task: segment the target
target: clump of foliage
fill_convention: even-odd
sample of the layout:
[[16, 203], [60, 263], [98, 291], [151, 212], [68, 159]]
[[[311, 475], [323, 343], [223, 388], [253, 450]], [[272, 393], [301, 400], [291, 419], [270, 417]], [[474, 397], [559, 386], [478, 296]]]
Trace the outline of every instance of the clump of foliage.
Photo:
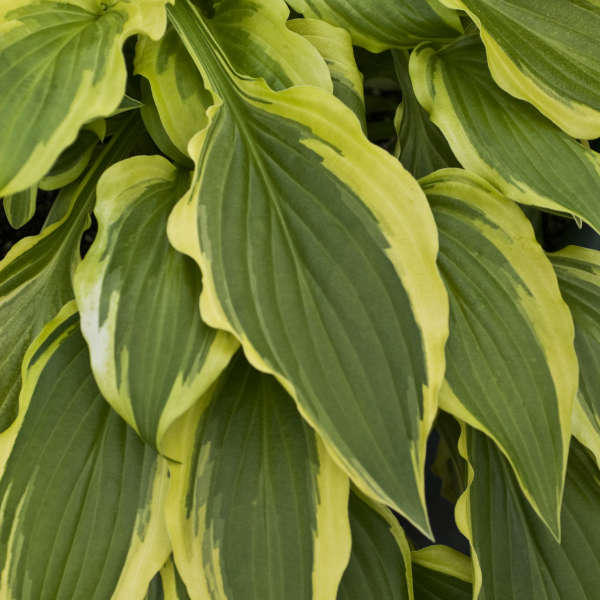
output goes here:
[[[15, 243], [0, 263], [0, 595], [2, 599], [400, 600], [597, 598], [600, 587], [600, 253], [575, 245], [547, 254], [543, 226], [546, 213], [559, 214], [600, 232], [600, 157], [588, 141], [600, 136], [600, 5], [594, 0], [289, 0], [147, 0], [4, 0], [0, 6], [0, 193], [8, 223], [20, 230], [36, 215], [38, 230]], [[437, 473], [471, 555], [437, 543], [420, 549], [419, 534], [436, 539], [426, 500], [426, 468]], [[98, 234], [86, 242], [93, 213]]]

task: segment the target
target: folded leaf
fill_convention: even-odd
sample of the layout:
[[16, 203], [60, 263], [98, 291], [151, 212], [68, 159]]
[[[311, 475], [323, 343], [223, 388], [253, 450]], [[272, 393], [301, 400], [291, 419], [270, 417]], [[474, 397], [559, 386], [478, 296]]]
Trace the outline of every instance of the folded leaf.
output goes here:
[[395, 71], [402, 93], [402, 101], [398, 108], [394, 119], [397, 136], [396, 148], [394, 153], [406, 169], [418, 178], [445, 167], [458, 167], [459, 165], [441, 131], [431, 121], [428, 114], [420, 105], [415, 95], [408, 71], [408, 54], [403, 51], [392, 51]]
[[136, 47], [135, 72], [144, 76], [149, 81], [161, 122], [171, 141], [183, 155], [187, 155], [187, 146], [192, 136], [207, 125], [206, 109], [212, 104], [212, 96], [204, 87], [201, 75], [175, 31], [172, 27], [168, 27], [164, 36], [158, 41], [154, 41], [147, 37], [141, 35]]
[[34, 186], [25, 190], [3, 198], [3, 206], [7, 220], [13, 229], [19, 229], [31, 220], [35, 213], [36, 209], [36, 203], [38, 187]]
[[204, 414], [196, 407], [178, 423], [175, 437], [183, 455], [187, 451], [183, 463], [172, 467], [167, 514], [175, 561], [192, 598], [239, 600], [327, 600], [334, 597], [350, 553], [350, 535], [346, 510], [349, 490], [348, 479], [331, 459], [317, 436], [301, 418], [291, 399], [273, 377], [254, 370], [240, 353], [232, 361]]
[[600, 137], [600, 20], [600, 4], [593, 0], [441, 0], [446, 6], [465, 10], [479, 26], [492, 73], [497, 83], [512, 95], [530, 102], [572, 136], [587, 139]]
[[470, 559], [466, 556], [449, 547], [438, 545], [434, 545], [412, 553], [412, 563], [414, 594], [415, 600], [471, 600], [473, 596], [472, 589], [472, 564]]
[[81, 328], [90, 348], [91, 364], [98, 385], [104, 396], [146, 442], [165, 452], [162, 442], [165, 433], [173, 422], [186, 411], [205, 393], [225, 367], [238, 346], [237, 341], [229, 334], [209, 328], [200, 318], [198, 300], [202, 287], [200, 274], [192, 261], [174, 250], [167, 239], [166, 226], [170, 211], [189, 186], [189, 175], [176, 169], [162, 156], [139, 156], [122, 161], [105, 171], [98, 183], [95, 213], [98, 223], [98, 236], [75, 273], [74, 289], [81, 316]]
[[110, 115], [118, 107], [125, 92], [126, 70], [121, 47], [128, 36], [142, 32], [156, 39], [162, 35], [166, 24], [165, 0], [125, 0], [109, 3], [90, 1], [4, 0], [0, 9], [0, 129], [0, 196], [23, 190], [38, 182], [48, 171], [64, 149], [75, 141], [79, 128], [85, 123], [100, 116]]
[[91, 373], [87, 348], [79, 329], [75, 303], [71, 301], [44, 329], [28, 350], [23, 367], [24, 384], [17, 421], [0, 436], [0, 456], [8, 454], [6, 448], [13, 446], [6, 464], [0, 462], [0, 571], [0, 597], [13, 600], [69, 598], [75, 600], [127, 599], [143, 597], [150, 581], [169, 555], [170, 547], [164, 520], [163, 506], [168, 481], [166, 462], [140, 440], [102, 398]]
[[209, 325], [231, 331], [241, 342], [253, 366], [275, 375], [296, 401], [303, 416], [316, 428], [333, 454], [362, 490], [406, 515], [422, 529], [428, 531], [424, 499], [425, 442], [435, 414], [437, 394], [444, 370], [443, 346], [447, 333], [447, 298], [435, 264], [437, 237], [430, 210], [418, 185], [393, 157], [367, 141], [354, 114], [339, 100], [319, 89], [300, 85], [278, 93], [269, 90], [262, 81], [239, 81], [217, 57], [220, 51], [203, 30], [203, 21], [189, 5], [182, 2], [169, 12], [188, 49], [224, 101], [210, 110], [210, 125], [189, 144], [197, 165], [191, 189], [172, 212], [168, 233], [173, 246], [195, 258], [203, 271], [202, 316]]
[[573, 414], [573, 434], [593, 452], [600, 466], [600, 399], [598, 393], [600, 383], [600, 251], [571, 246], [549, 256], [557, 275], [562, 294], [570, 309], [575, 325], [575, 344], [580, 370], [578, 401]]
[[559, 536], [559, 516], [570, 435], [571, 414], [578, 387], [578, 365], [573, 342], [574, 334], [571, 315], [561, 296], [551, 264], [536, 240], [530, 223], [517, 205], [496, 193], [493, 188], [478, 177], [461, 170], [438, 171], [420, 181], [434, 213], [440, 237], [438, 264], [450, 298], [450, 335], [446, 348], [447, 372], [440, 400], [440, 407], [491, 436], [508, 458], [528, 499], [555, 535]]
[[474, 596], [481, 600], [520, 600], [533, 597], [537, 600], [588, 599], [596, 598], [600, 584], [600, 522], [597, 517], [600, 509], [600, 474], [592, 458], [576, 440], [572, 439], [562, 512], [562, 543], [558, 543], [538, 518], [522, 495], [507, 461], [488, 438], [475, 430], [468, 428], [461, 438], [461, 451], [470, 464], [470, 486], [457, 507], [457, 518], [463, 532], [470, 539], [474, 564]]
[[97, 181], [104, 170], [113, 163], [127, 156], [140, 133], [140, 122], [129, 117], [95, 159], [83, 178], [64, 189], [54, 202], [62, 208], [54, 221], [46, 226], [38, 236], [24, 238], [15, 244], [0, 263], [0, 366], [0, 431], [4, 430], [15, 419], [21, 380], [21, 363], [27, 347], [44, 326], [73, 295], [71, 284], [72, 272], [80, 260], [80, 244], [82, 235], [89, 225], [89, 216], [95, 202]]
[[355, 43], [373, 52], [379, 52], [391, 48], [410, 48], [425, 40], [447, 41], [455, 37], [463, 30], [457, 13], [446, 8], [437, 0], [412, 0], [408, 2], [397, 2], [397, 0], [289, 0], [290, 6], [305, 16], [324, 20], [349, 31]]
[[341, 28], [333, 26], [326, 22], [316, 19], [305, 18], [288, 20], [287, 27], [291, 30], [305, 37], [319, 52], [324, 59], [330, 71], [333, 84], [333, 94], [344, 102], [354, 112], [361, 123], [362, 128], [366, 131], [364, 92], [362, 75], [357, 66], [351, 37], [347, 31]]
[[358, 493], [354, 492], [350, 494], [349, 509], [352, 538], [352, 552], [349, 564], [342, 579], [337, 596], [337, 600], [413, 600], [410, 549], [403, 530], [393, 513], [385, 507], [374, 503]]
[[600, 186], [600, 156], [564, 133], [529, 104], [515, 98], [498, 88], [488, 70], [483, 46], [477, 36], [469, 35], [437, 52], [431, 46], [423, 45], [411, 54], [410, 73], [419, 102], [430, 114], [431, 120], [441, 129], [462, 166], [484, 177], [508, 197], [517, 202], [561, 212], [572, 213], [600, 231], [600, 204], [597, 199]]

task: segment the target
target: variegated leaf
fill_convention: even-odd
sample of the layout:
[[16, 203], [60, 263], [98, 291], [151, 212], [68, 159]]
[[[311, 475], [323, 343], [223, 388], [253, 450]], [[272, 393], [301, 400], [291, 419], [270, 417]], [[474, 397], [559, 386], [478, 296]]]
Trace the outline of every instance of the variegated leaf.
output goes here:
[[276, 93], [260, 81], [240, 81], [219, 58], [221, 51], [192, 5], [183, 1], [170, 11], [171, 18], [199, 67], [206, 70], [207, 80], [223, 100], [210, 111], [210, 124], [189, 145], [197, 164], [192, 187], [170, 216], [169, 237], [175, 247], [193, 257], [203, 270], [202, 316], [209, 325], [230, 331], [239, 338], [252, 365], [275, 375], [297, 402], [300, 412], [317, 430], [333, 454], [364, 492], [404, 513], [425, 532], [429, 529], [424, 503], [424, 464], [426, 439], [434, 417], [444, 366], [443, 346], [447, 335], [447, 297], [435, 264], [437, 237], [431, 212], [416, 181], [390, 155], [367, 141], [354, 114], [340, 100], [317, 88], [298, 86]]
[[342, 579], [337, 596], [337, 600], [413, 600], [413, 591], [410, 548], [404, 533], [397, 519], [389, 509], [375, 503], [355, 491], [350, 495], [349, 512], [352, 537], [352, 552], [349, 564]]
[[5, 600], [59, 599], [88, 600], [142, 598], [150, 581], [169, 555], [170, 549], [164, 518], [164, 504], [168, 480], [167, 463], [143, 443], [102, 398], [90, 370], [88, 350], [80, 331], [76, 305], [71, 301], [44, 329], [28, 350], [23, 367], [24, 383], [17, 420], [0, 437], [0, 595]]
[[350, 553], [350, 535], [347, 512], [349, 480], [331, 459], [321, 441], [302, 419], [291, 399], [273, 377], [254, 370], [240, 352], [233, 360], [214, 393], [210, 404], [204, 413], [198, 405], [177, 424], [174, 436], [184, 457], [182, 464], [172, 466], [167, 513], [167, 519], [176, 564], [192, 598], [224, 600], [327, 600], [334, 597]]
[[38, 189], [37, 184], [25, 190], [8, 196], [3, 199], [3, 206], [7, 220], [12, 228], [19, 229], [31, 220], [35, 213], [36, 209], [36, 202]]
[[571, 415], [578, 384], [578, 365], [573, 342], [574, 332], [571, 315], [561, 296], [552, 265], [537, 242], [531, 225], [517, 205], [500, 195], [482, 179], [465, 171], [446, 169], [420, 180], [434, 213], [440, 237], [438, 264], [450, 298], [450, 336], [446, 348], [447, 372], [440, 400], [440, 407], [491, 436], [508, 458], [528, 499], [555, 535], [559, 537], [559, 517], [570, 436]]
[[186, 587], [177, 570], [173, 562], [172, 557], [170, 557], [161, 570], [154, 578], [151, 582], [147, 592], [145, 600], [190, 600]]
[[174, 29], [169, 26], [164, 36], [158, 41], [154, 41], [147, 37], [141, 35], [136, 48], [135, 67], [136, 73], [143, 75], [149, 82], [161, 122], [171, 141], [183, 155], [187, 155], [187, 146], [192, 136], [207, 125], [206, 109], [212, 104], [212, 96], [204, 87], [201, 75]]
[[301, 84], [313, 85], [330, 91], [332, 87], [331, 78], [326, 64], [312, 44], [286, 27], [289, 10], [284, 0], [222, 0], [218, 2], [195, 2], [202, 9], [207, 26], [218, 41], [234, 70], [241, 75], [264, 79], [272, 89], [278, 90]]
[[396, 75], [402, 91], [402, 101], [397, 110], [394, 121], [397, 137], [396, 145], [394, 153], [406, 169], [418, 178], [445, 167], [458, 167], [459, 165], [441, 131], [431, 121], [428, 114], [421, 106], [415, 96], [408, 69], [408, 54], [404, 51], [394, 50], [392, 53]]
[[333, 84], [333, 94], [344, 102], [354, 112], [361, 123], [362, 128], [366, 131], [366, 123], [363, 78], [356, 63], [351, 37], [347, 31], [321, 20], [308, 18], [294, 19], [287, 22], [288, 28], [306, 38], [319, 52], [324, 59], [330, 71]]
[[414, 592], [414, 600], [472, 600], [473, 596], [472, 587], [472, 562], [468, 557], [447, 546], [436, 545], [412, 552], [412, 565]]
[[446, 6], [465, 10], [480, 27], [482, 39], [486, 47], [489, 66], [496, 82], [512, 95], [530, 102], [573, 137], [587, 139], [600, 137], [600, 15], [600, 3], [594, 0], [441, 0]]
[[119, 105], [125, 93], [126, 69], [121, 47], [128, 36], [142, 32], [155, 39], [161, 36], [166, 25], [165, 0], [123, 0], [107, 3], [90, 0], [57, 1], [41, 0], [4, 0], [0, 8], [0, 120], [0, 196], [24, 190], [36, 183], [47, 173], [62, 151], [75, 141], [79, 128], [85, 123], [100, 116], [110, 115]]
[[457, 13], [448, 9], [438, 0], [413, 0], [401, 2], [394, 0], [291, 0], [287, 2], [298, 12], [305, 16], [324, 20], [349, 31], [355, 43], [373, 52], [379, 52], [391, 48], [410, 48], [425, 40], [447, 41], [455, 37], [463, 30]]
[[578, 402], [574, 410], [572, 427], [574, 435], [593, 452], [600, 467], [600, 398], [598, 392], [600, 388], [600, 251], [571, 246], [549, 255], [557, 275], [562, 294], [570, 309], [575, 323], [575, 345], [580, 368]]
[[98, 223], [98, 233], [96, 239], [75, 273], [73, 285], [81, 316], [81, 327], [89, 346], [93, 372], [103, 395], [144, 440], [164, 453], [163, 438], [172, 423], [192, 406], [207, 390], [225, 367], [238, 346], [237, 341], [229, 334], [209, 328], [200, 318], [198, 300], [202, 287], [200, 274], [192, 261], [174, 250], [167, 239], [166, 226], [170, 211], [189, 186], [189, 173], [180, 172], [161, 156], [139, 156], [122, 161], [105, 171], [98, 183], [95, 213]]
[[100, 152], [82, 179], [63, 189], [55, 201], [56, 210], [49, 215], [50, 220], [39, 235], [25, 238], [16, 243], [0, 263], [0, 431], [4, 430], [16, 416], [18, 399], [21, 382], [21, 363], [26, 349], [42, 328], [73, 295], [71, 283], [72, 272], [80, 260], [80, 244], [82, 235], [89, 225], [89, 216], [96, 198], [96, 185], [101, 174], [113, 163], [127, 156], [143, 128], [135, 115], [123, 122], [120, 129]]
[[576, 215], [600, 232], [600, 204], [597, 199], [600, 186], [600, 155], [568, 136], [529, 104], [513, 97], [499, 88], [492, 78], [488, 69], [483, 46], [477, 35], [469, 35], [438, 51], [426, 44], [412, 52], [410, 64], [411, 78], [420, 103], [430, 114], [431, 120], [441, 129], [462, 166], [484, 177], [508, 197], [516, 202]]
[[594, 461], [585, 448], [573, 439], [571, 445], [562, 510], [562, 534], [560, 543], [555, 540], [522, 495], [509, 465], [492, 441], [480, 432], [468, 427], [463, 433], [460, 445], [461, 451], [470, 464], [470, 486], [457, 505], [457, 521], [463, 532], [470, 539], [474, 566], [474, 598], [481, 600], [520, 600], [531, 597], [537, 600], [596, 599], [600, 588], [600, 521], [597, 516], [600, 509], [600, 474]]

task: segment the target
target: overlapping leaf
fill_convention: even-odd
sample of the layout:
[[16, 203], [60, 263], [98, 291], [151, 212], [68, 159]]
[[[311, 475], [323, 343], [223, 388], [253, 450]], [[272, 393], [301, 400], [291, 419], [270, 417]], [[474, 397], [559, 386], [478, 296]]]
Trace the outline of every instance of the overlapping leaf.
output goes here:
[[439, 267], [450, 298], [450, 335], [446, 348], [447, 372], [440, 400], [441, 407], [489, 434], [508, 457], [528, 498], [555, 535], [559, 536], [559, 515], [570, 434], [571, 414], [578, 383], [578, 368], [573, 341], [573, 320], [561, 296], [551, 264], [538, 244], [529, 222], [517, 205], [499, 195], [480, 178], [461, 170], [438, 171], [421, 181], [433, 211], [440, 237]]
[[87, 346], [79, 330], [76, 306], [72, 301], [45, 328], [29, 349], [24, 361], [24, 387], [21, 395], [18, 419], [0, 437], [0, 597], [10, 600], [69, 598], [75, 600], [129, 599], [143, 596], [151, 579], [168, 557], [170, 549], [164, 517], [168, 465], [148, 446], [143, 444], [136, 435], [102, 398], [91, 373]]
[[334, 597], [350, 553], [350, 536], [347, 513], [349, 481], [329, 456], [320, 440], [301, 418], [292, 400], [273, 377], [254, 370], [240, 353], [233, 360], [205, 412], [197, 407], [176, 425], [176, 439], [184, 456], [182, 465], [173, 465], [167, 510], [168, 523], [176, 564], [192, 597], [218, 600], [326, 600]]
[[21, 377], [21, 363], [27, 347], [44, 326], [73, 295], [71, 284], [71, 274], [80, 259], [79, 253], [81, 237], [89, 222], [89, 216], [95, 201], [96, 184], [103, 171], [113, 163], [127, 156], [140, 133], [139, 122], [129, 118], [121, 124], [121, 129], [98, 155], [83, 178], [64, 189], [55, 201], [56, 210], [51, 212], [46, 226], [39, 235], [22, 239], [14, 246], [0, 263], [0, 431], [6, 428], [16, 416]]
[[444, 367], [443, 346], [447, 333], [447, 298], [435, 264], [437, 237], [430, 210], [417, 183], [392, 157], [366, 140], [353, 113], [336, 98], [318, 89], [299, 86], [275, 94], [259, 81], [239, 81], [218, 58], [220, 49], [211, 41], [197, 12], [186, 2], [176, 5], [170, 16], [194, 58], [224, 102], [210, 111], [210, 125], [190, 143], [197, 165], [190, 193], [176, 206], [169, 224], [169, 238], [178, 249], [192, 256], [203, 269], [202, 315], [208, 324], [235, 333], [254, 367], [274, 374], [294, 397], [303, 416], [316, 428], [334, 455], [364, 492], [394, 507], [427, 532], [423, 474], [426, 436], [431, 426]]
[[190, 600], [186, 587], [175, 566], [171, 556], [158, 574], [154, 578], [150, 584], [145, 600]]
[[0, 196], [21, 191], [38, 182], [49, 170], [62, 151], [74, 142], [80, 127], [94, 118], [111, 114], [118, 106], [125, 92], [126, 70], [121, 47], [127, 37], [141, 31], [155, 39], [161, 36], [166, 25], [165, 0], [122, 0], [110, 3], [101, 3], [90, 0], [66, 1], [49, 1], [5, 0], [0, 8], [0, 115]]
[[479, 26], [492, 73], [497, 83], [511, 94], [530, 102], [572, 136], [587, 139], [600, 137], [600, 20], [600, 4], [593, 0], [441, 0], [446, 6], [466, 10]]
[[575, 408], [573, 420], [573, 434], [594, 453], [597, 461], [600, 466], [600, 398], [598, 393], [600, 383], [600, 252], [593, 250], [572, 246], [549, 255], [557, 275], [562, 294], [572, 313], [575, 325], [575, 344], [580, 370], [578, 402]]
[[396, 148], [394, 153], [406, 169], [418, 178], [445, 167], [458, 167], [459, 165], [442, 133], [431, 121], [427, 113], [418, 102], [413, 89], [408, 70], [408, 57], [405, 51], [392, 51], [396, 75], [402, 91], [402, 99], [395, 116], [395, 127], [397, 134]]
[[289, 4], [298, 12], [305, 16], [324, 20], [349, 31], [355, 43], [366, 48], [372, 52], [379, 52], [391, 48], [410, 48], [425, 40], [445, 41], [454, 38], [462, 31], [461, 23], [456, 12], [448, 10], [437, 0], [412, 0], [408, 2], [398, 2], [394, 0], [290, 0]]
[[529, 104], [515, 98], [498, 88], [488, 70], [483, 46], [476, 34], [465, 37], [437, 52], [430, 46], [422, 46], [412, 54], [410, 68], [411, 76], [419, 101], [430, 114], [432, 121], [441, 129], [462, 166], [484, 177], [514, 201], [576, 215], [600, 232], [600, 204], [597, 199], [600, 186], [600, 156], [564, 133]]
[[484, 435], [470, 428], [461, 437], [461, 449], [471, 466], [470, 486], [459, 502], [457, 513], [459, 524], [470, 540], [475, 563], [474, 596], [480, 600], [519, 600], [526, 598], [553, 600], [572, 598], [591, 600], [596, 598], [600, 587], [600, 521], [597, 516], [600, 506], [600, 474], [595, 463], [585, 448], [572, 439], [562, 512], [562, 542], [558, 543], [532, 510], [522, 495], [508, 463], [493, 443]]
[[229, 334], [211, 329], [199, 318], [198, 301], [202, 286], [200, 274], [192, 261], [174, 250], [168, 242], [166, 228], [169, 212], [189, 186], [189, 175], [176, 169], [163, 157], [133, 157], [110, 167], [99, 180], [95, 213], [98, 223], [98, 236], [74, 275], [74, 288], [81, 316], [81, 328], [90, 348], [92, 369], [103, 395], [145, 441], [164, 451], [162, 440], [170, 425], [204, 394], [227, 364], [239, 344]]
[[361, 123], [363, 130], [366, 130], [363, 78], [356, 64], [351, 37], [347, 31], [341, 28], [333, 26], [322, 20], [308, 18], [294, 19], [287, 22], [288, 28], [304, 37], [314, 45], [324, 59], [330, 71], [333, 84], [333, 94], [344, 102], [354, 112]]
[[472, 589], [472, 564], [470, 559], [464, 555], [449, 547], [437, 545], [428, 547], [412, 553], [412, 564], [414, 595], [414, 600], [471, 600], [473, 596]]
[[206, 110], [212, 103], [212, 96], [204, 87], [201, 75], [175, 31], [172, 27], [168, 27], [164, 36], [158, 41], [154, 41], [147, 37], [140, 36], [136, 49], [135, 67], [137, 72], [145, 77], [150, 83], [154, 100], [163, 126], [172, 142], [182, 154], [187, 155], [187, 146], [193, 135], [205, 127], [207, 121]]
[[337, 600], [413, 600], [410, 549], [404, 533], [393, 513], [385, 507], [374, 503], [354, 491], [350, 496], [349, 507], [350, 522], [352, 537], [352, 552], [349, 564], [342, 579], [337, 596]]

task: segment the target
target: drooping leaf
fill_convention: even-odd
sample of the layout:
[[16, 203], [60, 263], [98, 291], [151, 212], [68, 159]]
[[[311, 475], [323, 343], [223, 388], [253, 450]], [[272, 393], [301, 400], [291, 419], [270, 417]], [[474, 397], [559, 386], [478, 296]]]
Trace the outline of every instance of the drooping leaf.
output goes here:
[[433, 210], [440, 237], [438, 264], [450, 298], [450, 334], [446, 348], [447, 372], [440, 399], [440, 407], [491, 436], [508, 458], [528, 499], [556, 536], [560, 533], [559, 516], [570, 435], [571, 415], [578, 384], [578, 366], [573, 341], [574, 333], [571, 315], [561, 296], [552, 265], [537, 242], [531, 225], [517, 205], [496, 193], [492, 187], [478, 177], [465, 171], [448, 169], [435, 173], [420, 181]]
[[462, 166], [484, 177], [508, 197], [517, 202], [575, 215], [600, 231], [600, 204], [597, 199], [600, 185], [600, 155], [574, 140], [554, 125], [529, 104], [515, 98], [498, 88], [488, 70], [484, 49], [477, 35], [469, 35], [437, 52], [431, 46], [423, 45], [411, 54], [410, 73], [419, 102], [430, 114], [431, 120], [441, 129]]
[[149, 81], [160, 120], [171, 141], [183, 155], [187, 155], [187, 146], [192, 136], [207, 125], [206, 109], [212, 104], [212, 95], [205, 89], [200, 73], [174, 29], [169, 26], [164, 36], [158, 41], [154, 41], [147, 37], [140, 36], [136, 49], [135, 70]]
[[23, 367], [24, 383], [17, 420], [0, 438], [0, 597], [13, 600], [69, 598], [75, 600], [129, 599], [143, 596], [151, 579], [168, 557], [170, 549], [163, 513], [168, 480], [166, 463], [130, 429], [102, 398], [91, 373], [87, 346], [80, 333], [75, 303], [71, 301], [44, 329], [28, 350]]
[[200, 318], [197, 301], [203, 285], [196, 264], [172, 248], [167, 238], [166, 227], [170, 211], [189, 186], [189, 175], [176, 169], [162, 156], [139, 156], [122, 161], [106, 170], [98, 182], [95, 213], [98, 223], [97, 237], [74, 275], [73, 285], [81, 316], [81, 328], [90, 348], [91, 363], [97, 383], [105, 398], [145, 441], [165, 453], [163, 438], [170, 425], [204, 394], [225, 367], [238, 346], [237, 341], [229, 334], [209, 328]]
[[354, 490], [350, 495], [349, 506], [350, 523], [352, 536], [352, 551], [350, 561], [342, 579], [337, 596], [338, 600], [413, 600], [411, 562], [410, 549], [404, 533], [398, 521], [391, 511], [385, 507], [374, 503]]
[[402, 91], [402, 99], [395, 116], [395, 127], [397, 134], [396, 147], [394, 153], [406, 169], [418, 178], [445, 167], [458, 167], [459, 165], [441, 131], [431, 121], [428, 114], [420, 105], [414, 93], [408, 70], [408, 55], [403, 51], [394, 50], [392, 53], [396, 75]]
[[[89, 163], [95, 148], [98, 143], [104, 136], [106, 128], [105, 124], [99, 128], [84, 126], [79, 133], [75, 142], [65, 149], [58, 158], [50, 170], [39, 183], [39, 188], [43, 190], [54, 190], [67, 186], [78, 178]], [[102, 118], [101, 123], [105, 123]]]
[[3, 206], [7, 220], [12, 228], [19, 229], [31, 220], [35, 213], [36, 209], [36, 203], [38, 187], [33, 185], [32, 187], [20, 192], [8, 196], [3, 199]]
[[352, 39], [347, 31], [321, 20], [308, 18], [294, 19], [287, 22], [288, 28], [304, 37], [314, 45], [324, 59], [330, 71], [333, 84], [333, 94], [344, 102], [354, 112], [361, 123], [362, 128], [366, 131], [366, 121], [363, 82], [363, 77], [357, 66], [353, 50]]
[[187, 453], [181, 464], [172, 467], [167, 514], [175, 561], [191, 597], [218, 600], [305, 600], [333, 598], [350, 554], [350, 536], [347, 512], [349, 485], [347, 477], [330, 458], [321, 441], [299, 415], [293, 401], [273, 377], [254, 370], [239, 352], [226, 371], [205, 412], [197, 406], [178, 423], [174, 437], [180, 447], [180, 454]]
[[575, 323], [575, 344], [580, 370], [578, 401], [573, 414], [573, 434], [593, 452], [600, 466], [600, 398], [598, 393], [600, 383], [600, 251], [571, 246], [549, 255], [557, 275], [562, 294], [569, 307]]
[[600, 474], [595, 463], [585, 448], [573, 438], [571, 445], [562, 512], [562, 543], [558, 543], [533, 511], [521, 493], [510, 466], [491, 440], [476, 430], [468, 428], [461, 438], [461, 451], [470, 464], [470, 486], [457, 507], [457, 520], [470, 541], [474, 560], [474, 598], [481, 600], [520, 600], [531, 597], [537, 600], [596, 599], [600, 586], [600, 521], [597, 516], [600, 506]]
[[70, 276], [80, 259], [80, 238], [89, 225], [89, 216], [95, 201], [95, 192], [98, 179], [105, 169], [113, 163], [127, 156], [140, 133], [139, 121], [128, 118], [94, 160], [83, 178], [62, 190], [55, 203], [61, 207], [52, 223], [48, 224], [39, 235], [22, 239], [12, 247], [0, 264], [0, 431], [4, 430], [16, 416], [21, 377], [21, 363], [26, 349], [43, 327], [73, 295]]
[[313, 85], [330, 91], [333, 87], [327, 66], [315, 47], [303, 37], [286, 28], [289, 10], [284, 0], [229, 0], [213, 1], [192, 0], [198, 5], [206, 7], [203, 13], [208, 27], [222, 48], [234, 70], [242, 75], [256, 78], [263, 77], [272, 89], [279, 90], [295, 85], [302, 84]]
[[412, 564], [414, 595], [414, 600], [471, 600], [473, 596], [472, 589], [472, 564], [470, 559], [466, 556], [449, 547], [436, 545], [412, 552]]
[[499, 85], [514, 96], [529, 101], [573, 137], [588, 139], [600, 137], [600, 39], [600, 4], [595, 0], [440, 0], [449, 7], [465, 10], [481, 28], [481, 37], [486, 47], [488, 61], [494, 78]]
[[324, 20], [349, 31], [355, 43], [373, 52], [379, 52], [391, 48], [410, 48], [425, 40], [447, 41], [455, 37], [463, 30], [457, 13], [446, 8], [437, 0], [412, 0], [408, 2], [399, 2], [391, 0], [291, 0], [287, 2], [298, 12], [305, 16]]
[[126, 71], [121, 47], [128, 36], [142, 32], [156, 39], [163, 33], [166, 23], [165, 3], [170, 0], [122, 0], [110, 3], [87, 1], [5, 0], [0, 7], [0, 124], [0, 196], [24, 190], [36, 183], [47, 173], [63, 150], [75, 141], [80, 127], [85, 123], [98, 117], [109, 115], [117, 108], [125, 92]]
[[260, 81], [239, 81], [217, 58], [219, 50], [210, 39], [197, 12], [185, 1], [170, 11], [172, 20], [200, 68], [207, 68], [208, 80], [224, 101], [210, 110], [210, 125], [190, 143], [197, 166], [190, 191], [175, 208], [169, 224], [169, 238], [175, 247], [195, 258], [203, 271], [202, 316], [212, 326], [230, 331], [240, 340], [253, 366], [275, 375], [294, 398], [303, 416], [316, 428], [335, 457], [365, 493], [396, 508], [427, 532], [428, 528], [424, 502], [425, 441], [433, 419], [444, 366], [443, 346], [447, 333], [447, 298], [435, 264], [437, 237], [431, 213], [419, 186], [395, 159], [366, 140], [354, 115], [343, 103], [320, 89], [300, 85], [276, 94]]

